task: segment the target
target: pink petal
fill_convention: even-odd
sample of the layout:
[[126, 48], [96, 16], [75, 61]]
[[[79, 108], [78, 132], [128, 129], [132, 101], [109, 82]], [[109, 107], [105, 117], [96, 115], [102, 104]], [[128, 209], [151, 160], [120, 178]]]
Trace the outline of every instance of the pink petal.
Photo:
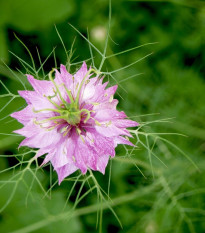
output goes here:
[[111, 120], [112, 121], [114, 119], [121, 119], [126, 117], [125, 113], [122, 111], [120, 112], [114, 109], [109, 109], [109, 108], [107, 109], [98, 109], [96, 110], [96, 114], [94, 118], [100, 122], [103, 122]]
[[66, 84], [67, 82], [67, 80], [72, 80], [72, 76], [67, 70], [65, 66], [61, 64], [60, 67], [60, 72], [63, 78], [64, 83]]
[[52, 159], [55, 155], [55, 151], [48, 153], [45, 158], [41, 165], [42, 166], [52, 160]]
[[43, 155], [48, 153], [49, 152], [47, 148], [42, 148], [38, 150], [35, 156], [35, 158], [37, 158]]
[[100, 156], [98, 159], [97, 164], [97, 170], [98, 170], [103, 174], [105, 174], [105, 169], [108, 163], [109, 159], [109, 155], [102, 155], [104, 156]]
[[86, 141], [88, 146], [94, 153], [97, 157], [97, 158], [102, 156], [103, 155], [109, 155], [114, 156], [115, 154], [115, 148], [114, 141], [112, 138], [106, 137], [103, 136], [96, 131], [92, 130], [92, 131], [86, 133]]
[[75, 148], [73, 143], [71, 139], [69, 137], [66, 141], [65, 139], [63, 143], [61, 139], [61, 141], [56, 149], [55, 156], [51, 159], [52, 165], [53, 165], [55, 170], [60, 167], [64, 166], [65, 165], [68, 163], [72, 163], [74, 162], [73, 159], [74, 150]]
[[106, 137], [112, 137], [122, 135], [130, 136], [130, 133], [123, 129], [121, 129], [117, 127], [113, 124], [111, 124], [107, 126], [98, 126], [96, 125], [95, 127], [97, 131], [97, 132]]
[[116, 119], [118, 120], [114, 120], [113, 122], [116, 127], [122, 128], [135, 127], [139, 125], [140, 124], [136, 122], [131, 120], [125, 119]]
[[23, 109], [20, 111], [12, 113], [10, 116], [16, 119], [21, 123], [24, 124], [28, 123], [31, 119], [35, 118], [35, 112], [34, 114], [32, 105], [29, 105], [27, 106]]
[[128, 140], [123, 137], [119, 136], [117, 137], [115, 137], [114, 142], [115, 142], [115, 146], [117, 146], [119, 144], [126, 144], [132, 146], [133, 146], [135, 145]]
[[107, 102], [101, 103], [97, 105], [94, 105], [93, 110], [97, 112], [99, 110], [103, 110], [107, 111], [107, 109], [117, 110], [116, 109], [116, 107], [118, 103], [118, 100], [115, 99], [111, 102]]
[[118, 87], [119, 86], [115, 85], [111, 87], [109, 87], [109, 88], [105, 90], [105, 98], [107, 95], [107, 99], [109, 99], [111, 95], [114, 95]]
[[61, 65], [60, 68], [60, 72], [57, 70], [55, 70], [55, 81], [57, 85], [58, 83], [59, 87], [59, 89], [61, 84], [65, 84], [65, 85], [69, 90], [69, 87], [73, 81], [72, 76], [70, 73], [68, 73], [65, 66]]
[[58, 184], [59, 182], [59, 186], [60, 184], [63, 180], [63, 179], [73, 173], [78, 169], [75, 165], [74, 163], [71, 163], [67, 164], [62, 167], [57, 168], [56, 171], [58, 175], [58, 182], [59, 180]]
[[47, 97], [42, 96], [37, 93], [33, 91], [18, 91], [19, 95], [23, 97], [26, 101], [28, 104], [32, 104], [35, 110], [38, 110], [48, 108], [54, 108], [54, 105], [49, 102], [46, 98]]
[[87, 68], [87, 66], [85, 62], [84, 61], [81, 67], [76, 73], [74, 76], [74, 78], [77, 82], [81, 82], [85, 76], [88, 71]]
[[[57, 133], [56, 130], [49, 131], [43, 130], [39, 130], [36, 132], [27, 132], [25, 131], [21, 133], [27, 134], [30, 135], [26, 137], [29, 137], [25, 139], [21, 142], [20, 147], [22, 146], [26, 146], [34, 148], [41, 148], [51, 146], [55, 149], [56, 143], [57, 145], [61, 138], [61, 134]], [[33, 136], [30, 136], [31, 135]]]
[[76, 145], [74, 153], [74, 155], [73, 155], [75, 159], [75, 165], [80, 169], [83, 174], [85, 174], [87, 171], [87, 167], [86, 162], [87, 164], [87, 158], [90, 156], [92, 156], [92, 154], [87, 148], [82, 141], [80, 137], [76, 140]]
[[53, 95], [53, 88], [54, 86], [51, 81], [41, 80], [36, 79], [31, 75], [27, 75], [27, 78], [30, 83], [36, 92], [41, 95], [45, 95], [44, 94], [48, 96], [49, 95]]

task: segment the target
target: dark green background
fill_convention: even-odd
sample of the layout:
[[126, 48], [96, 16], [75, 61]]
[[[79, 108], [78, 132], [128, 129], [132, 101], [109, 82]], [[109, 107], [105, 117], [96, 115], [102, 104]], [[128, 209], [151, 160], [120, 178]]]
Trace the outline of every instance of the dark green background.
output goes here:
[[[155, 176], [153, 177], [149, 160], [148, 151], [141, 144], [132, 156], [138, 161], [138, 165], [146, 177], [146, 180], [131, 162], [113, 160], [110, 196], [114, 199], [136, 190], [136, 197], [128, 202], [124, 198], [122, 204], [114, 208], [122, 223], [122, 230], [111, 212], [106, 209], [103, 216], [102, 232], [137, 232], [141, 233], [190, 232], [204, 233], [205, 229], [205, 195], [205, 163], [204, 159], [205, 145], [205, 82], [204, 76], [205, 70], [205, 5], [203, 1], [180, 0], [176, 1], [113, 1], [112, 3], [112, 14], [110, 34], [111, 38], [108, 45], [108, 54], [117, 53], [145, 43], [158, 42], [108, 59], [103, 67], [103, 71], [112, 71], [128, 65], [153, 51], [153, 55], [134, 65], [113, 74], [115, 79], [120, 83], [116, 97], [120, 100], [119, 109], [125, 111], [129, 116], [159, 113], [155, 115], [150, 115], [133, 118], [142, 123], [168, 118], [170, 122], [156, 122], [147, 127], [142, 128], [142, 132], [183, 133], [189, 137], [163, 135], [174, 145], [159, 142], [153, 149], [159, 158], [168, 166], [166, 167], [153, 156], [153, 168]], [[82, 1], [56, 0], [0, 0], [0, 79], [15, 94], [22, 86], [14, 74], [6, 68], [5, 64], [24, 80], [16, 68], [23, 73], [27, 73], [16, 56], [31, 64], [30, 58], [27, 51], [17, 39], [14, 34], [28, 47], [32, 54], [37, 67], [40, 66], [36, 48], [37, 46], [43, 62], [56, 46], [55, 53], [58, 66], [66, 63], [66, 57], [64, 49], [55, 29], [55, 23], [68, 51], [76, 36], [74, 47], [75, 51], [73, 58], [75, 62], [90, 58], [89, 48], [88, 44], [68, 23], [72, 24], [86, 37], [88, 28], [91, 42], [103, 52], [105, 39], [103, 35], [108, 25], [108, 15], [109, 5], [107, 0], [86, 0]], [[28, 189], [22, 182], [8, 207], [0, 214], [0, 232], [10, 232], [47, 218], [48, 214], [59, 214], [71, 186], [69, 182], [63, 182], [61, 186], [56, 186], [53, 190], [53, 195], [51, 201], [43, 198], [37, 184], [32, 187], [33, 199], [29, 200], [26, 207], [25, 200]], [[20, 138], [5, 135], [22, 126], [6, 115], [26, 105], [22, 99], [17, 98], [0, 113], [0, 155], [11, 155], [16, 152]], [[87, 214], [68, 221], [57, 221], [33, 232], [96, 232], [96, 214]], [[3, 170], [16, 164], [18, 160], [1, 156], [0, 169]], [[0, 190], [0, 201], [1, 207], [10, 194], [13, 186], [8, 185]], [[46, 190], [49, 184], [49, 169], [45, 168], [44, 172], [39, 172], [39, 178]], [[86, 198], [80, 206], [88, 206], [96, 202], [96, 195], [94, 192], [90, 197]], [[47, 74], [55, 65], [53, 55], [45, 63], [44, 69]], [[200, 172], [176, 149], [175, 145], [179, 148], [199, 166]], [[96, 173], [98, 180], [103, 187], [107, 180], [109, 167], [107, 168], [105, 177]], [[0, 109], [12, 98], [0, 98]], [[11, 176], [13, 172], [4, 172], [0, 179], [4, 180]], [[125, 152], [120, 145], [117, 149], [117, 156], [123, 156]], [[99, 65], [99, 56], [94, 51], [94, 61]], [[124, 79], [139, 73], [144, 74], [127, 80]], [[32, 178], [28, 175], [24, 180], [29, 184]], [[1, 84], [0, 88], [1, 94], [7, 93]], [[74, 194], [70, 204], [65, 208], [69, 209], [75, 198]], [[102, 36], [95, 35], [100, 29]], [[110, 78], [111, 84], [117, 83]], [[152, 190], [153, 184], [158, 187]], [[146, 193], [146, 187], [151, 190]], [[74, 66], [72, 71], [77, 70]], [[144, 137], [141, 141], [146, 142]], [[85, 190], [90, 188], [86, 185]]]

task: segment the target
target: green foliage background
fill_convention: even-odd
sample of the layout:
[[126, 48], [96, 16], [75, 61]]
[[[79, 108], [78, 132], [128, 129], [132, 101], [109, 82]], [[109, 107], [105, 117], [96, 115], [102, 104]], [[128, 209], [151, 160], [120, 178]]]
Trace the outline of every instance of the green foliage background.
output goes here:
[[[154, 51], [153, 55], [123, 70], [113, 73], [114, 79], [110, 79], [111, 84], [118, 83], [119, 85], [117, 97], [120, 101], [119, 107], [142, 124], [151, 123], [141, 129], [146, 134], [133, 152], [131, 158], [122, 157], [127, 153], [122, 146], [117, 148], [117, 158], [112, 161], [112, 171], [110, 187], [110, 196], [113, 201], [113, 207], [122, 223], [122, 229], [110, 210], [104, 209], [102, 228], [102, 232], [137, 232], [141, 233], [190, 232], [204, 233], [205, 229], [205, 162], [204, 158], [205, 148], [205, 81], [204, 77], [205, 69], [205, 3], [201, 1], [184, 0], [172, 1], [122, 1], [112, 0], [112, 16], [108, 54], [117, 53], [146, 43], [157, 42], [106, 60], [102, 70], [111, 72], [130, 64]], [[31, 64], [29, 56], [26, 50], [16, 38], [14, 33], [24, 42], [31, 52], [38, 67], [40, 67], [36, 46], [43, 62], [56, 46], [55, 53], [58, 65], [65, 64], [67, 59], [61, 42], [53, 24], [55, 24], [68, 50], [76, 37], [74, 57], [76, 62], [91, 58], [88, 44], [68, 23], [74, 26], [86, 37], [88, 28], [90, 41], [102, 51], [104, 47], [106, 30], [108, 23], [108, 11], [109, 5], [107, 0], [80, 0], [76, 1], [66, 0], [0, 0], [0, 80], [15, 94], [23, 87], [16, 76], [25, 82], [25, 78], [19, 71], [27, 73], [17, 56]], [[88, 195], [79, 206], [87, 208], [87, 212], [79, 211], [69, 222], [67, 218], [53, 219], [60, 214], [72, 185], [67, 181], [63, 182], [61, 186], [54, 186], [52, 193], [52, 199], [44, 198], [37, 182], [32, 181], [32, 176], [26, 173], [24, 181], [19, 184], [14, 196], [9, 204], [0, 215], [0, 232], [96, 232], [96, 214], [89, 206], [97, 204], [96, 194]], [[1, 157], [0, 169], [4, 171], [18, 162], [11, 155], [17, 153], [18, 144], [22, 138], [8, 135], [14, 130], [22, 126], [7, 115], [20, 109], [26, 103], [20, 98], [15, 98], [7, 105], [11, 98], [0, 98], [0, 153]], [[4, 204], [12, 192], [12, 185], [1, 186], [0, 197], [0, 208]], [[39, 171], [37, 175], [45, 189], [49, 188], [50, 173], [48, 168], [43, 171]], [[184, 137], [176, 135], [163, 135], [166, 141], [154, 141], [147, 133], [182, 133], [189, 137]], [[105, 176], [95, 173], [99, 183], [105, 190], [108, 180], [109, 166]], [[55, 65], [52, 54], [45, 64], [44, 69], [47, 74]], [[1, 180], [7, 180], [14, 174], [14, 170], [1, 173]], [[73, 203], [79, 187], [75, 191], [65, 210], [69, 211]], [[184, 155], [186, 155], [196, 163], [200, 171], [199, 172]], [[99, 58], [94, 51], [93, 57], [98, 66]], [[149, 153], [151, 146], [159, 160]], [[5, 95], [6, 89], [1, 84], [0, 93]], [[89, 189], [89, 185], [85, 183], [84, 192]], [[28, 184], [34, 182], [31, 191]], [[56, 180], [55, 172], [50, 179]], [[144, 74], [131, 78], [130, 77], [140, 73]], [[137, 169], [134, 165], [138, 166], [144, 175]], [[162, 164], [159, 159], [163, 161], [167, 167]]]

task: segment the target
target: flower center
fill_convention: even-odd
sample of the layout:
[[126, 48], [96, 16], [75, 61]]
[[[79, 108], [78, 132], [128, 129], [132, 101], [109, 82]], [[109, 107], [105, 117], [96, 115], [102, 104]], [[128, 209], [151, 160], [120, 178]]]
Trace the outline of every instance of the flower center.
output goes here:
[[61, 113], [60, 111], [60, 116], [62, 116], [62, 119], [66, 120], [69, 124], [74, 126], [80, 123], [81, 119], [81, 111], [79, 109], [71, 108], [69, 109], [64, 109], [66, 110], [62, 109]]
[[[87, 73], [80, 84], [75, 101], [70, 90], [69, 91], [65, 85], [66, 84], [62, 84], [70, 100], [70, 104], [62, 97], [61, 92], [59, 89], [59, 87], [55, 82], [52, 77], [53, 70], [49, 73], [49, 77], [50, 81], [54, 84], [55, 88], [54, 93], [56, 94], [53, 96], [48, 96], [44, 95], [50, 103], [51, 103], [57, 108], [55, 109], [48, 109], [50, 108], [38, 110], [32, 109], [36, 113], [47, 111], [51, 111], [59, 113], [59, 115], [57, 116], [51, 117], [44, 120], [39, 121], [35, 121], [36, 124], [40, 124], [40, 125], [49, 121], [52, 121], [56, 123], [55, 125], [48, 129], [51, 130], [61, 123], [57, 120], [64, 120], [70, 124], [71, 126], [75, 126], [79, 124], [81, 120], [81, 114], [83, 113], [84, 116], [86, 116], [84, 120], [84, 124], [85, 123], [90, 119], [90, 111], [86, 109], [80, 109], [79, 102], [80, 92], [85, 81], [89, 74], [93, 71], [98, 74], [98, 72], [92, 69], [87, 72]], [[62, 103], [60, 106], [51, 99], [56, 96], [58, 95]]]

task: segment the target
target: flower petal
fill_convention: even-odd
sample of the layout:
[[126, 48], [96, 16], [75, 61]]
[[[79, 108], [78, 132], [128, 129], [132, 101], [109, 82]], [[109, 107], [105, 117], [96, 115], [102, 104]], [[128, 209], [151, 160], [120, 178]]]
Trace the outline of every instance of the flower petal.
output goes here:
[[39, 80], [35, 79], [32, 75], [27, 75], [27, 78], [30, 83], [36, 92], [41, 95], [45, 95], [44, 94], [48, 96], [49, 95], [53, 95], [53, 88], [54, 86], [51, 81], [43, 80]]
[[139, 126], [139, 123], [136, 122], [131, 120], [125, 119], [116, 119], [118, 120], [114, 120], [113, 122], [116, 127], [123, 128], [134, 127]]
[[111, 124], [107, 126], [100, 126], [96, 125], [95, 127], [97, 131], [97, 132], [106, 137], [112, 137], [122, 135], [131, 136], [129, 132], [127, 130], [116, 127], [114, 124]]
[[105, 169], [108, 163], [109, 159], [109, 155], [102, 155], [104, 156], [100, 156], [98, 159], [97, 164], [97, 170], [98, 170], [103, 174], [105, 174]]
[[132, 146], [136, 146], [128, 140], [123, 137], [119, 136], [117, 137], [115, 137], [114, 142], [115, 142], [115, 146], [117, 146], [119, 144], [126, 144]]
[[32, 91], [18, 91], [19, 95], [25, 99], [28, 104], [32, 104], [34, 109], [37, 110], [48, 108], [54, 108], [54, 105], [49, 102], [46, 98], [47, 97], [42, 96], [36, 92]]
[[22, 135], [28, 137], [22, 141], [19, 147], [24, 146], [26, 146], [34, 148], [42, 148], [50, 146], [52, 146], [52, 148], [56, 148], [55, 147], [59, 142], [61, 138], [61, 134], [57, 133], [55, 129], [51, 131], [41, 130], [34, 126], [30, 131], [26, 130], [29, 128], [23, 129], [16, 131], [18, 133]]
[[84, 61], [81, 67], [76, 73], [75, 75], [74, 73], [74, 80], [78, 81], [76, 82], [81, 82], [85, 76], [87, 72], [88, 72], [86, 63]]
[[21, 123], [24, 124], [28, 123], [31, 119], [35, 118], [35, 112], [34, 114], [32, 105], [29, 105], [27, 106], [23, 109], [20, 111], [12, 113], [10, 116], [16, 119]]
[[65, 165], [56, 169], [56, 171], [58, 175], [58, 180], [59, 186], [60, 184], [63, 180], [66, 177], [75, 172], [78, 168], [79, 167], [76, 167], [74, 163], [69, 163]]

